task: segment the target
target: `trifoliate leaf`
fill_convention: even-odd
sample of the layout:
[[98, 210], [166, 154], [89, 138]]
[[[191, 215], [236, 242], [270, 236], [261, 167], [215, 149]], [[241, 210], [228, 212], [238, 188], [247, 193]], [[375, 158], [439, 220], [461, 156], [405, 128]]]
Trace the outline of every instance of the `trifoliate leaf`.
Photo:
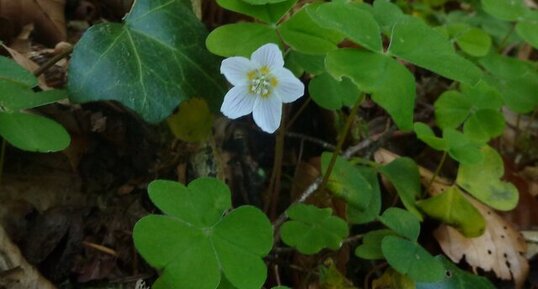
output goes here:
[[376, 22], [371, 14], [361, 9], [358, 5], [351, 3], [345, 3], [332, 2], [319, 5], [314, 9], [310, 9], [309, 12], [317, 23], [323, 27], [335, 30], [343, 34], [347, 38], [356, 43], [363, 46], [368, 49], [377, 52], [382, 52], [381, 34], [379, 26]]
[[418, 122], [414, 124], [414, 131], [419, 139], [434, 149], [442, 151], [446, 151], [449, 148], [447, 140], [436, 136], [431, 128], [427, 125], [423, 123]]
[[38, 82], [36, 77], [30, 72], [23, 68], [14, 61], [4, 56], [0, 56], [0, 80], [10, 82], [14, 84], [17, 84], [23, 87], [32, 87], [37, 86]]
[[361, 209], [357, 207], [353, 206], [348, 206], [347, 211], [347, 218], [349, 223], [356, 224], [363, 224], [371, 222], [375, 220], [379, 216], [381, 209], [382, 202], [381, 197], [381, 193], [377, 176], [377, 172], [373, 168], [365, 166], [356, 166], [357, 171], [367, 180], [371, 187], [361, 187], [361, 193], [371, 196], [370, 200], [365, 208]]
[[279, 3], [284, 1], [286, 0], [241, 0], [249, 4], [256, 5], [272, 4]]
[[58, 123], [50, 119], [37, 115], [27, 113], [15, 112], [0, 112], [0, 134], [7, 142], [20, 149], [35, 152], [51, 152], [60, 151], [66, 148], [70, 142], [70, 137], [66, 130]]
[[517, 189], [513, 184], [499, 180], [504, 175], [504, 165], [501, 156], [491, 147], [486, 146], [481, 150], [484, 157], [482, 161], [478, 163], [469, 165], [463, 164], [459, 167], [456, 183], [482, 202], [495, 209], [505, 211], [513, 209], [517, 204], [519, 195]]
[[416, 282], [416, 289], [467, 289], [471, 288], [476, 289], [494, 289], [496, 288], [487, 278], [473, 274], [469, 272], [460, 269], [454, 264], [444, 256], [436, 256], [435, 259], [440, 260], [445, 268], [445, 275], [443, 279], [439, 281], [434, 283]]
[[147, 262], [163, 272], [152, 288], [157, 289], [208, 289], [217, 288], [223, 276], [236, 288], [241, 289], [260, 288], [266, 280], [266, 266], [262, 259], [272, 248], [272, 226], [264, 213], [252, 206], [243, 206], [224, 214], [231, 208], [231, 195], [227, 186], [218, 180], [210, 178], [201, 178], [193, 181], [186, 187], [176, 182], [160, 180], [152, 182], [148, 188], [150, 197], [157, 207], [168, 215], [150, 215], [143, 218], [135, 225], [133, 235], [136, 247]]
[[505, 120], [503, 114], [499, 111], [487, 109], [483, 109], [473, 113], [465, 123], [464, 128], [464, 134], [469, 137], [469, 138], [478, 142], [485, 143], [491, 139], [495, 137], [499, 136], [504, 132], [505, 124]]
[[325, 62], [328, 72], [332, 74], [335, 78], [340, 79], [345, 76], [351, 79], [361, 91], [372, 94], [372, 100], [378, 104], [388, 112], [400, 129], [404, 130], [408, 130], [412, 129], [412, 123], [415, 95], [415, 81], [413, 75], [402, 65], [392, 58], [383, 54], [371, 53], [366, 51], [355, 49], [339, 49], [328, 53]]
[[405, 210], [400, 208], [393, 207], [384, 211], [384, 213], [379, 217], [379, 221], [398, 234], [412, 241], [416, 241], [420, 233], [420, 221], [416, 216], [409, 212]]
[[384, 257], [381, 247], [382, 240], [387, 236], [391, 235], [393, 236], [398, 235], [394, 231], [386, 229], [371, 231], [365, 234], [362, 240], [362, 244], [355, 248], [355, 255], [361, 258], [369, 260], [374, 260], [383, 259]]
[[296, 0], [288, 0], [277, 3], [272, 4], [258, 5], [253, 5], [246, 2], [242, 0], [217, 0], [217, 3], [222, 7], [231, 11], [237, 12], [243, 14], [259, 19], [267, 23], [276, 24], [281, 17], [298, 1]]
[[482, 74], [480, 69], [471, 62], [456, 54], [449, 40], [439, 32], [435, 30], [420, 20], [411, 16], [407, 16], [395, 24], [390, 35], [391, 42], [389, 48], [389, 53], [419, 66], [432, 71], [440, 75], [463, 83], [474, 84], [480, 80]]
[[286, 64], [291, 61], [295, 63], [299, 66], [306, 72], [310, 74], [315, 75], [321, 74], [325, 72], [325, 65], [324, 63], [325, 59], [325, 55], [309, 55], [297, 52], [292, 50], [287, 55], [286, 60]]
[[[208, 36], [206, 40], [206, 45], [209, 51], [217, 55], [226, 57], [233, 56], [239, 56], [250, 57], [251, 53], [263, 45], [269, 43], [273, 43], [278, 44], [280, 41], [276, 33], [275, 29], [264, 24], [252, 23], [237, 23], [233, 24], [223, 25], [212, 31]], [[241, 45], [236, 44], [241, 43]]]
[[481, 0], [482, 7], [486, 12], [495, 17], [502, 20], [513, 21], [517, 20], [523, 17], [527, 12], [527, 8], [525, 5], [523, 0]]
[[335, 216], [332, 216], [332, 210], [329, 208], [320, 209], [312, 205], [300, 204], [294, 204], [285, 212], [291, 220], [284, 223], [281, 228], [281, 236], [284, 243], [293, 247], [303, 254], [314, 254], [325, 248], [329, 248], [334, 250], [339, 249], [344, 238], [348, 236], [348, 227], [345, 221]]
[[205, 28], [193, 13], [191, 8], [181, 0], [140, 0], [135, 2], [131, 12], [126, 16], [124, 24], [114, 23], [103, 23], [91, 27], [78, 42], [74, 49], [70, 63], [68, 84], [69, 96], [72, 101], [80, 103], [102, 100], [115, 100], [137, 112], [148, 122], [156, 123], [168, 117], [181, 101], [195, 96], [205, 98], [213, 109], [219, 107], [225, 92], [224, 80], [219, 73], [219, 59], [203, 48], [206, 34]]
[[516, 30], [517, 34], [532, 46], [538, 50], [538, 12], [533, 11], [531, 14], [532, 18], [530, 17], [517, 23], [516, 26]]
[[484, 232], [485, 226], [485, 220], [477, 209], [465, 198], [457, 187], [451, 187], [451, 188], [438, 195], [432, 197], [427, 199], [416, 202], [418, 207], [431, 217], [449, 225], [459, 230], [464, 235], [467, 237], [475, 237], [479, 236]]
[[380, 173], [388, 179], [394, 186], [403, 204], [409, 212], [413, 213], [419, 220], [422, 220], [422, 215], [416, 208], [415, 203], [416, 197], [420, 195], [421, 190], [419, 170], [418, 166], [412, 159], [405, 157], [401, 157], [379, 168]]
[[278, 27], [278, 31], [284, 42], [294, 49], [296, 51], [307, 54], [320, 55], [324, 55], [326, 52], [337, 49], [337, 45], [343, 40], [343, 36], [334, 30], [321, 27], [318, 23], [313, 20], [307, 11], [315, 9], [316, 5], [309, 5], [306, 6]]
[[342, 106], [356, 103], [361, 96], [361, 93], [353, 82], [347, 78], [343, 78], [339, 81], [335, 79], [328, 73], [323, 73], [313, 78], [309, 83], [308, 89], [311, 97], [319, 106], [330, 110], [334, 110], [342, 108]]
[[480, 150], [482, 144], [479, 145], [467, 136], [456, 130], [448, 128], [443, 131], [443, 139], [447, 140], [448, 146], [448, 153], [452, 158], [456, 160], [462, 164], [475, 164], [479, 162], [484, 158]]
[[479, 28], [473, 27], [466, 24], [460, 23], [452, 24], [447, 27], [449, 33], [461, 50], [468, 54], [472, 56], [478, 57], [485, 56], [489, 51], [491, 47], [492, 41], [490, 36], [486, 32]]
[[437, 123], [441, 129], [450, 128], [456, 128], [460, 126], [467, 118], [472, 108], [472, 104], [468, 98], [468, 97], [457, 91], [445, 91], [437, 100], [434, 105], [435, 111], [435, 118]]
[[[357, 168], [348, 161], [339, 156], [338, 156], [334, 167], [328, 180], [327, 187], [337, 196], [342, 198], [351, 206], [364, 211], [372, 198], [372, 185], [361, 173]], [[321, 157], [321, 164], [322, 172], [325, 173], [332, 157], [332, 153], [324, 152]]]
[[432, 256], [423, 248], [418, 243], [394, 236], [386, 236], [382, 241], [382, 251], [388, 263], [398, 272], [406, 275], [415, 281], [420, 282], [436, 282], [443, 279], [444, 275], [444, 268], [441, 262]]

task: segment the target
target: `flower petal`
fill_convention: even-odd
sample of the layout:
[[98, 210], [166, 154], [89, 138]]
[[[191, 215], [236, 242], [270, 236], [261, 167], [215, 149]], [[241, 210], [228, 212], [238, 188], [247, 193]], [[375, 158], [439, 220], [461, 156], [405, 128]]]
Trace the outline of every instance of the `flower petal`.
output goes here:
[[299, 79], [294, 76], [292, 72], [285, 68], [280, 68], [272, 71], [273, 76], [277, 79], [277, 84], [274, 89], [273, 93], [275, 93], [281, 99], [283, 103], [287, 103], [292, 102], [304, 95], [305, 88], [303, 83]]
[[229, 57], [231, 58], [224, 59], [221, 64], [220, 70], [221, 74], [224, 74], [225, 78], [233, 85], [238, 85], [244, 82], [248, 81], [248, 72], [249, 72], [255, 69], [254, 65], [251, 61], [244, 57]]
[[253, 117], [256, 124], [264, 131], [269, 133], [273, 133], [280, 125], [282, 114], [282, 103], [278, 97], [266, 97], [264, 98], [260, 97], [256, 99], [253, 111]]
[[225, 96], [223, 103], [221, 107], [221, 112], [229, 118], [234, 119], [248, 114], [252, 112], [257, 96], [248, 93], [248, 86], [243, 85], [233, 87]]
[[269, 43], [262, 46], [252, 53], [251, 57], [251, 61], [255, 63], [259, 67], [266, 66], [271, 69], [274, 68], [280, 68], [284, 66], [284, 62], [281, 50], [279, 48], [275, 43]]

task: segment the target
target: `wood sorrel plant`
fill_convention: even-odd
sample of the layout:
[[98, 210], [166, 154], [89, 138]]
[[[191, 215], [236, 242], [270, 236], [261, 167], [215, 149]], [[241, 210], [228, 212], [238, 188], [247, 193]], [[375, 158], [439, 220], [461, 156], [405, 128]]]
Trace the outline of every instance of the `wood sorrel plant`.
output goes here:
[[[140, 114], [148, 122], [156, 123], [166, 118], [181, 102], [194, 96], [202, 97], [214, 112], [220, 107], [225, 115], [234, 118], [253, 112], [254, 120], [264, 131], [274, 132], [280, 124], [282, 102], [290, 102], [303, 95], [304, 86], [297, 78], [308, 80], [308, 93], [317, 105], [328, 110], [352, 109], [335, 151], [321, 155], [323, 179], [319, 179], [271, 225], [266, 215], [252, 206], [232, 207], [229, 189], [220, 181], [208, 178], [196, 179], [186, 186], [173, 182], [159, 180], [151, 183], [148, 190], [152, 201], [165, 214], [145, 216], [134, 228], [135, 245], [143, 257], [162, 273], [153, 288], [202, 289], [227, 288], [250, 289], [262, 288], [267, 276], [265, 257], [279, 240], [302, 254], [314, 254], [324, 249], [339, 250], [352, 227], [379, 221], [385, 228], [364, 233], [362, 244], [355, 249], [355, 256], [370, 260], [385, 259], [395, 274], [420, 288], [461, 288], [471, 282], [473, 288], [494, 288], [487, 280], [459, 270], [447, 259], [432, 256], [418, 242], [421, 220], [430, 217], [452, 226], [466, 237], [481, 236], [486, 225], [484, 217], [463, 195], [461, 188], [491, 208], [508, 211], [517, 204], [518, 193], [514, 186], [501, 180], [503, 165], [499, 154], [486, 144], [502, 133], [505, 125], [502, 106], [521, 114], [535, 111], [538, 105], [538, 75], [536, 63], [498, 54], [507, 46], [525, 44], [538, 48], [538, 13], [517, 0], [485, 0], [473, 2], [469, 11], [456, 13], [431, 12], [435, 25], [405, 13], [397, 6], [385, 0], [376, 0], [372, 4], [349, 1], [319, 2], [303, 5], [294, 0], [216, 0], [220, 7], [252, 17], [253, 21], [220, 26], [207, 35], [203, 26], [183, 0], [137, 0], [123, 24], [107, 23], [92, 27], [75, 47], [69, 70], [69, 99], [74, 102], [116, 100]], [[436, 196], [424, 199], [417, 164], [409, 158], [400, 158], [383, 165], [364, 159], [349, 160], [355, 150], [343, 148], [344, 140], [356, 111], [366, 94], [385, 111], [401, 131], [413, 131], [429, 147], [443, 152], [443, 162], [449, 156], [460, 164], [456, 185]], [[416, 79], [409, 67], [426, 70], [453, 82], [438, 98], [433, 107], [440, 137], [428, 125], [413, 121], [417, 90]], [[333, 196], [345, 200], [347, 208], [345, 219], [333, 215], [331, 209], [301, 204], [320, 187], [327, 187]], [[394, 185], [404, 208], [382, 208], [379, 178], [380, 174]], [[279, 58], [275, 67], [260, 62], [256, 52], [267, 48], [284, 51], [285, 62]], [[221, 71], [234, 87], [226, 93], [226, 84], [219, 72], [220, 59], [216, 56], [233, 57], [221, 63]], [[271, 187], [277, 197], [279, 175], [275, 174]], [[283, 133], [277, 142], [277, 153], [283, 150]], [[262, 110], [259, 100], [275, 102]], [[524, 272], [510, 271], [517, 281]]]

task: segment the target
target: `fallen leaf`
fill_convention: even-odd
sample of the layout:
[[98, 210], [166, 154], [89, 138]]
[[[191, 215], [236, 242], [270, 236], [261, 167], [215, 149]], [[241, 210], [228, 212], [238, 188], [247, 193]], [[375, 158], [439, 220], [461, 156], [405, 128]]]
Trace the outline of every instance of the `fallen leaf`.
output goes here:
[[[468, 195], [464, 195], [486, 220], [486, 226], [484, 234], [475, 238], [466, 238], [454, 228], [444, 224], [437, 229], [434, 234], [443, 251], [452, 261], [457, 263], [465, 257], [466, 262], [475, 270], [480, 268], [486, 271], [493, 271], [498, 278], [505, 280], [514, 280], [517, 288], [522, 288], [529, 272], [529, 261], [525, 258], [526, 244], [520, 233], [509, 223], [500, 216], [496, 212]], [[428, 194], [437, 195], [447, 190], [453, 185], [450, 181], [438, 176], [428, 188]], [[387, 163], [400, 156], [381, 148], [375, 154], [376, 162]], [[423, 185], [427, 187], [433, 175], [431, 171], [421, 167], [419, 169]]]

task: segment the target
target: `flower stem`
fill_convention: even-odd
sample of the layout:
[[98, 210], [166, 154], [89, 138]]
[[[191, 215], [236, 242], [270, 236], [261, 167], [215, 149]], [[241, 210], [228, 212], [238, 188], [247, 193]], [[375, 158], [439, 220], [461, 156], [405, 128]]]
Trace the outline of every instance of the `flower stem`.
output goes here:
[[269, 199], [265, 207], [265, 211], [269, 213], [270, 219], [274, 219], [276, 216], [280, 192], [280, 182], [282, 171], [282, 164], [284, 148], [284, 143], [286, 131], [285, 121], [286, 111], [286, 106], [284, 106], [284, 114], [282, 118], [282, 122], [280, 127], [277, 132], [275, 146], [275, 153], [272, 173], [268, 193], [269, 191]]
[[323, 190], [326, 185], [334, 167], [336, 162], [337, 156], [339, 155], [345, 141], [349, 132], [355, 116], [362, 100], [362, 96], [355, 104], [346, 120], [346, 122], [343, 130], [341, 133], [340, 138], [333, 153], [330, 161], [326, 171], [324, 175], [318, 190]]
[[434, 183], [435, 179], [439, 174], [446, 160], [447, 154], [447, 153], [448, 152], [444, 151], [440, 162], [437, 167], [433, 175], [428, 184], [427, 188], [428, 188]]

